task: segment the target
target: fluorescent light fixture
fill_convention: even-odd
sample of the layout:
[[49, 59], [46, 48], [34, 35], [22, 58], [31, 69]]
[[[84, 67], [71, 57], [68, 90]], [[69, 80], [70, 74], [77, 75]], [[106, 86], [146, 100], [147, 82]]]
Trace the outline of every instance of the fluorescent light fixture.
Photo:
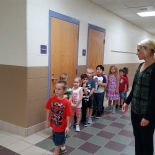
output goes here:
[[155, 16], [155, 11], [150, 11], [152, 12], [145, 12], [137, 13], [138, 15], [142, 17]]

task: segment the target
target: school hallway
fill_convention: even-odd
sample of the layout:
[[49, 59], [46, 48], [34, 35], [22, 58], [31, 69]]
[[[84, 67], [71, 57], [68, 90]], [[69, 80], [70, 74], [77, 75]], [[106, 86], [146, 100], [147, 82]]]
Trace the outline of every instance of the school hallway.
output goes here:
[[[71, 129], [68, 137], [66, 143], [67, 149], [67, 153], [64, 155], [134, 155], [134, 142], [130, 117], [130, 111], [124, 114], [122, 111], [118, 111], [114, 114], [110, 114], [112, 113], [106, 114], [106, 113], [99, 119], [93, 118], [93, 124], [89, 125], [86, 127], [81, 126], [81, 130], [79, 133], [75, 132], [75, 129]], [[46, 129], [37, 133], [25, 138], [20, 136], [9, 133], [3, 130], [0, 130], [0, 155], [51, 155], [54, 150], [54, 145], [51, 138], [51, 129]]]

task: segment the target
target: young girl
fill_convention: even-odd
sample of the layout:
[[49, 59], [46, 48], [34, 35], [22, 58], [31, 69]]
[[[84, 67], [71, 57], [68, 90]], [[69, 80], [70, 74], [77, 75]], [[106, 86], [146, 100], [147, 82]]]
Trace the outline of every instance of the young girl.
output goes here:
[[[109, 100], [108, 104], [108, 108], [107, 106], [105, 110], [107, 112], [110, 112], [112, 109], [112, 113], [115, 113], [116, 111], [116, 105], [119, 99], [119, 79], [117, 67], [113, 65], [113, 66], [110, 67], [109, 72], [108, 78], [107, 91], [107, 99]], [[113, 107], [111, 107], [111, 104], [113, 100]]]
[[78, 77], [74, 79], [74, 81], [72, 91], [73, 91], [71, 104], [72, 108], [73, 115], [72, 118], [72, 124], [73, 122], [73, 121], [75, 113], [76, 113], [77, 120], [76, 123], [76, 132], [79, 132], [80, 130], [80, 125], [79, 127], [80, 121], [81, 111], [82, 103], [83, 91], [81, 86], [80, 88], [80, 83], [81, 79]]

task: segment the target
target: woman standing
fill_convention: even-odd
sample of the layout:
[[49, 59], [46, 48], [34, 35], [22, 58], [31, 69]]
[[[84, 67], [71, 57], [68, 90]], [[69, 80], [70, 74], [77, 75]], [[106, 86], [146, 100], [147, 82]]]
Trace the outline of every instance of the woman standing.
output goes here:
[[128, 106], [131, 101], [131, 120], [133, 128], [133, 132], [135, 137], [135, 155], [153, 155], [154, 150], [153, 147], [153, 137], [155, 126], [155, 60], [154, 56], [155, 50], [155, 42], [149, 39], [145, 39], [138, 44], [137, 49], [137, 55], [140, 60], [144, 60], [144, 62], [140, 64], [135, 74], [131, 92], [127, 98], [125, 103], [122, 108], [123, 112], [125, 112], [128, 110]]

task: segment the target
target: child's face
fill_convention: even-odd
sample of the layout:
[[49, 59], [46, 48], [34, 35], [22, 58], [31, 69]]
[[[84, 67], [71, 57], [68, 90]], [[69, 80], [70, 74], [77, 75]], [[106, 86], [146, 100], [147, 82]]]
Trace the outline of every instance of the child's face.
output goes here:
[[70, 78], [66, 77], [66, 79], [64, 80], [67, 84], [68, 83], [68, 79]]
[[86, 75], [87, 73], [88, 78], [92, 78], [93, 77], [93, 73], [91, 71], [87, 70]]
[[120, 71], [119, 70], [119, 75], [122, 76], [124, 75], [124, 72]]
[[78, 79], [74, 79], [74, 84], [73, 82], [74, 87], [79, 87], [80, 85], [80, 83]]
[[115, 67], [112, 67], [110, 70], [113, 75], [116, 71]]
[[99, 67], [96, 69], [97, 75], [102, 75], [103, 74], [103, 70]]
[[84, 78], [83, 80], [82, 78], [82, 84], [86, 84], [88, 82], [88, 78]]
[[67, 90], [63, 88], [63, 84], [58, 83], [57, 85], [56, 83], [55, 94], [58, 98], [59, 97], [63, 96], [66, 91]]

